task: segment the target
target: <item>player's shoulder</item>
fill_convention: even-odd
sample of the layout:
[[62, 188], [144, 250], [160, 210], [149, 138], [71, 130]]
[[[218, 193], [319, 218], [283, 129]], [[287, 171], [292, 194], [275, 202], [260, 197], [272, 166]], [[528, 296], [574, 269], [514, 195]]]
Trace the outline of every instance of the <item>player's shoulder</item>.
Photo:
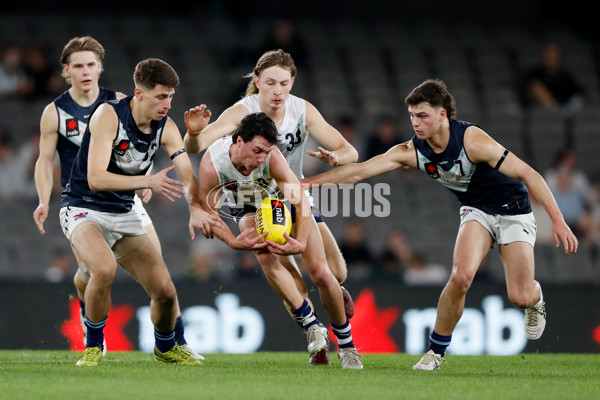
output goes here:
[[119, 117], [118, 116], [116, 109], [112, 106], [110, 102], [106, 102], [98, 105], [90, 117], [90, 123], [98, 122], [102, 121], [104, 123], [107, 121], [117, 121]]
[[234, 129], [238, 126], [243, 118], [252, 112], [246, 106], [238, 102], [225, 109], [216, 120], [207, 126], [204, 130], [212, 132], [215, 131], [219, 136], [232, 134]]
[[52, 101], [45, 106], [43, 110], [43, 114], [50, 113], [50, 112], [55, 113], [56, 113], [57, 109], [56, 105], [54, 101]]
[[416, 167], [416, 156], [415, 145], [412, 139], [401, 143], [397, 144], [388, 149], [385, 153], [379, 155], [373, 158], [379, 158], [379, 162], [388, 162], [397, 163], [405, 166]]
[[465, 146], [472, 144], [484, 143], [492, 140], [491, 136], [483, 129], [480, 126], [473, 124], [467, 126], [464, 132], [464, 139], [463, 139]]
[[110, 101], [104, 102], [99, 104], [95, 110], [93, 114], [94, 115], [100, 113], [107, 113], [116, 114], [116, 109], [115, 111], [114, 102], [118, 101], [116, 100], [112, 100]]
[[219, 180], [212, 152], [206, 151], [202, 156], [199, 166], [200, 184], [203, 185], [209, 185], [218, 184], [218, 180]]
[[227, 108], [222, 114], [225, 117], [231, 118], [242, 117], [248, 114], [252, 111], [250, 106], [244, 100], [244, 98]]
[[59, 119], [58, 114], [57, 108], [53, 101], [45, 106], [40, 119], [40, 128], [42, 134], [58, 134]]

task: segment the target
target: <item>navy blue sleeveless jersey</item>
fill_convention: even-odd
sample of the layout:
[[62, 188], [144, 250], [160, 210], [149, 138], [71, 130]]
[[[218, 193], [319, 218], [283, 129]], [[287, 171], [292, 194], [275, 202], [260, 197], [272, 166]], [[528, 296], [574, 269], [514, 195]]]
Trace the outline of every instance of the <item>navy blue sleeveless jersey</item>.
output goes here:
[[418, 168], [424, 171], [432, 178], [436, 180], [454, 193], [462, 205], [477, 208], [489, 214], [510, 215], [525, 214], [531, 212], [531, 208], [527, 189], [522, 181], [508, 177], [485, 163], [475, 163], [471, 162], [464, 148], [464, 134], [466, 129], [473, 124], [468, 122], [456, 120], [450, 120], [450, 136], [448, 145], [442, 153], [435, 153], [426, 141], [420, 139], [415, 135], [412, 140], [415, 146]]
[[[131, 113], [130, 104], [132, 97], [128, 97], [123, 99], [107, 102], [114, 108], [119, 120], [119, 125], [113, 143], [111, 157], [107, 171], [117, 174], [130, 176], [146, 174], [153, 161], [156, 151], [160, 147], [163, 130], [168, 117], [165, 117], [159, 121], [152, 121], [150, 134], [140, 131]], [[80, 150], [75, 159], [68, 184], [61, 197], [61, 207], [68, 206], [77, 206], [104, 212], [123, 213], [131, 210], [134, 200], [135, 190], [121, 191], [94, 191], [89, 188], [87, 174], [88, 156], [91, 133], [88, 126], [83, 137]]]
[[91, 106], [82, 106], [75, 102], [67, 90], [54, 100], [58, 116], [58, 139], [56, 148], [58, 153], [61, 165], [61, 184], [64, 188], [68, 182], [74, 160], [77, 153], [81, 145], [82, 138], [87, 126], [91, 113], [99, 104], [116, 99], [116, 92], [102, 87], [100, 87], [99, 95]]

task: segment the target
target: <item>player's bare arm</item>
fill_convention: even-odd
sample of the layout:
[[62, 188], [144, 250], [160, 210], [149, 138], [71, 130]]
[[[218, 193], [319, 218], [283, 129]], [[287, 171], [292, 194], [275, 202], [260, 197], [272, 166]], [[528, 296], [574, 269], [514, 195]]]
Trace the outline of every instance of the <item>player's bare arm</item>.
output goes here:
[[179, 198], [186, 192], [178, 186], [183, 186], [182, 182], [169, 178], [166, 174], [175, 167], [167, 168], [153, 175], [131, 176], [126, 176], [112, 173], [107, 171], [112, 151], [112, 144], [118, 125], [118, 118], [112, 106], [102, 103], [90, 118], [89, 129], [91, 134], [89, 150], [88, 169], [88, 184], [93, 191], [106, 190], [110, 191], [133, 190], [148, 188], [161, 193], [173, 200], [173, 197]]
[[368, 160], [361, 163], [354, 163], [342, 166], [320, 174], [302, 180], [303, 186], [320, 186], [326, 184], [333, 184], [337, 185], [346, 183], [353, 184], [393, 170], [402, 167], [411, 167], [416, 168], [416, 156], [412, 141], [408, 141], [390, 148], [386, 153], [375, 156]]
[[255, 229], [249, 228], [242, 232], [236, 237], [228, 226], [218, 215], [216, 211], [221, 197], [219, 179], [211, 159], [211, 155], [207, 152], [202, 157], [199, 168], [199, 173], [202, 177], [199, 186], [199, 194], [202, 206], [206, 212], [208, 212], [215, 216], [221, 223], [212, 227], [212, 234], [227, 244], [233, 249], [240, 250], [254, 250], [266, 247], [267, 245], [262, 239], [267, 236], [268, 232], [264, 233], [258, 237]]
[[[218, 139], [224, 136], [229, 135], [234, 131], [243, 117], [249, 113], [247, 109], [243, 106], [238, 104], [230, 107], [223, 112], [216, 121], [207, 125], [202, 130], [202, 123], [198, 121], [197, 125], [191, 125], [192, 121], [192, 117], [196, 118], [201, 109], [203, 115], [206, 111], [211, 112], [206, 108], [192, 109], [188, 110], [186, 124], [188, 131], [183, 139], [187, 153], [195, 154], [203, 152], [214, 142]], [[200, 133], [190, 130], [201, 128]]]
[[50, 103], [44, 110], [40, 122], [40, 135], [39, 155], [35, 165], [34, 178], [37, 193], [39, 199], [39, 203], [33, 214], [34, 221], [41, 234], [45, 234], [45, 230], [43, 225], [48, 216], [50, 199], [53, 185], [53, 167], [58, 139], [58, 118], [55, 103]]
[[470, 159], [476, 163], [486, 163], [494, 168], [502, 160], [498, 170], [505, 175], [523, 181], [529, 191], [543, 207], [552, 220], [554, 243], [558, 247], [562, 241], [566, 253], [572, 253], [577, 251], [578, 243], [577, 239], [566, 223], [553, 195], [542, 176], [530, 166], [502, 146], [478, 127], [470, 126], [465, 132], [465, 149]]
[[217, 216], [205, 211], [202, 207], [199, 190], [199, 184], [189, 157], [185, 151], [180, 132], [175, 123], [168, 117], [163, 134], [162, 143], [167, 153], [171, 158], [178, 176], [183, 183], [185, 194], [185, 198], [189, 205], [190, 214], [189, 229], [191, 238], [195, 239], [194, 227], [198, 227], [206, 238], [213, 238], [212, 227], [222, 225], [222, 220]]
[[199, 143], [200, 139], [199, 136], [209, 123], [212, 113], [204, 103], [200, 105], [192, 108], [184, 112], [184, 120], [187, 130], [184, 140], [187, 151], [191, 153], [199, 153], [200, 151]]
[[[143, 204], [148, 204], [152, 197], [152, 190], [148, 188], [143, 189], [137, 191], [139, 192], [137, 193]], [[151, 164], [146, 173], [148, 175], [152, 173], [153, 168], [154, 164]]]
[[316, 140], [321, 146], [316, 150], [307, 150], [307, 154], [333, 166], [346, 164], [358, 161], [358, 151], [342, 136], [340, 132], [328, 123], [313, 105], [306, 101], [306, 122], [307, 130]]
[[295, 238], [283, 233], [287, 243], [281, 245], [271, 241], [267, 241], [269, 250], [274, 253], [280, 255], [289, 255], [302, 253], [306, 248], [311, 225], [312, 214], [309, 202], [303, 191], [299, 181], [290, 169], [284, 157], [278, 149], [274, 148], [270, 155], [269, 167], [270, 173], [277, 183], [278, 187], [284, 195], [296, 209], [295, 230]]

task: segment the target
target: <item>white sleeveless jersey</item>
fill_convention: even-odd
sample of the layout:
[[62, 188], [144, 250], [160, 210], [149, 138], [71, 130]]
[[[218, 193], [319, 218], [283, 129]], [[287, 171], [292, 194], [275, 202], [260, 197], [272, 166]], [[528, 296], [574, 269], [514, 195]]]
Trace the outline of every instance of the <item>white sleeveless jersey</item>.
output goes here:
[[[285, 113], [283, 121], [280, 126], [277, 126], [278, 135], [276, 144], [286, 160], [290, 168], [297, 178], [301, 179], [304, 177], [302, 173], [303, 161], [307, 139], [309, 134], [306, 129], [306, 101], [290, 94], [287, 98], [285, 104]], [[248, 109], [250, 113], [262, 112], [259, 105], [258, 93], [241, 99], [237, 104], [241, 104]]]
[[240, 207], [244, 204], [249, 204], [259, 206], [262, 199], [270, 196], [276, 196], [278, 192], [276, 181], [271, 177], [269, 169], [270, 155], [266, 158], [265, 162], [248, 176], [244, 176], [236, 169], [231, 160], [229, 152], [232, 142], [232, 136], [228, 135], [214, 142], [208, 149], [214, 167], [218, 175], [221, 191], [229, 198], [225, 199], [233, 208], [232, 200], [236, 207]]

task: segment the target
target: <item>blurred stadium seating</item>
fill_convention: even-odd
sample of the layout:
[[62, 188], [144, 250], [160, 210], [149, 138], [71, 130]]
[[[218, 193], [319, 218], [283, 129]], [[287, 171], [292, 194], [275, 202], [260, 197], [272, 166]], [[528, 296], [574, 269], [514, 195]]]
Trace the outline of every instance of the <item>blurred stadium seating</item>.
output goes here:
[[[539, 24], [534, 29], [527, 23], [510, 25], [481, 22], [469, 25], [423, 22], [399, 23], [392, 18], [383, 18], [379, 21], [345, 14], [336, 19], [317, 19], [304, 16], [295, 19], [296, 28], [306, 39], [312, 68], [310, 74], [300, 69], [293, 93], [305, 97], [319, 108], [327, 120], [333, 122], [343, 115], [355, 115], [360, 132], [368, 133], [379, 113], [390, 113], [398, 116], [404, 135], [411, 131], [403, 100], [407, 93], [425, 78], [434, 77], [445, 81], [457, 99], [459, 118], [476, 122], [500, 142], [541, 171], [547, 168], [556, 151], [565, 145], [563, 114], [544, 111], [525, 112], [519, 100], [518, 87], [521, 73], [536, 63], [541, 45], [548, 39], [557, 40], [566, 51], [566, 63], [591, 93], [592, 101], [575, 119], [573, 134], [584, 170], [596, 181], [600, 178], [600, 141], [596, 137], [600, 131], [598, 45], [569, 27]], [[215, 12], [204, 17], [196, 12], [190, 17], [183, 15], [126, 16], [6, 13], [0, 16], [0, 46], [9, 41], [24, 45], [33, 42], [46, 44], [57, 62], [63, 46], [71, 37], [89, 35], [96, 37], [107, 50], [102, 85], [127, 93], [133, 90], [132, 73], [136, 62], [147, 57], [163, 58], [175, 67], [182, 79], [169, 116], [183, 129], [183, 111], [196, 104], [207, 103], [216, 116], [235, 100], [232, 91], [252, 67], [232, 65], [230, 57], [235, 49], [242, 47], [253, 53], [260, 45], [272, 20], [267, 16], [241, 21]], [[426, 243], [432, 261], [449, 265], [458, 221], [458, 206], [453, 196], [424, 177], [408, 178], [402, 174], [389, 174], [377, 179], [391, 183], [393, 211], [391, 217], [365, 219], [373, 247], [381, 246], [380, 236], [396, 226], [410, 233], [412, 243]], [[35, 203], [2, 203], [0, 209], [0, 277], [32, 279], [41, 274], [50, 261], [51, 249], [56, 241], [66, 242], [58, 223], [58, 196], [54, 194], [46, 238], [38, 234], [31, 217]], [[185, 203], [164, 207], [151, 203], [148, 207], [163, 243], [165, 258], [175, 278], [182, 275], [188, 263], [189, 241]], [[600, 265], [589, 258], [584, 248], [577, 257], [564, 257], [553, 249], [541, 248], [536, 253], [539, 279], [548, 282], [599, 282]], [[16, 137], [25, 133], [21, 129], [38, 123], [44, 105], [53, 99], [29, 105], [10, 98], [0, 101], [0, 117]], [[328, 219], [334, 234], [340, 234], [345, 221], [339, 216]], [[492, 254], [491, 268], [500, 280], [503, 276], [497, 255]]]

